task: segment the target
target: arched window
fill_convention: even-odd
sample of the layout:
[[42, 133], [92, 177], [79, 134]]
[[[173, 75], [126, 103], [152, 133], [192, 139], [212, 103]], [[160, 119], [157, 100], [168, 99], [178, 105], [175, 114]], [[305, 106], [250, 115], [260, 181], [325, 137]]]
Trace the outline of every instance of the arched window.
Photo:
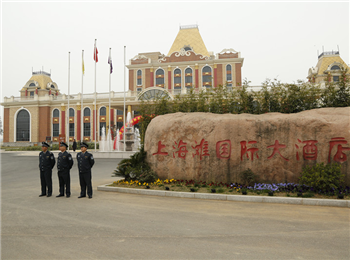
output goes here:
[[164, 70], [160, 68], [156, 71], [156, 86], [160, 87], [164, 87]]
[[30, 83], [29, 87], [35, 87], [36, 86], [35, 83]]
[[142, 72], [143, 71], [139, 70], [137, 72], [137, 86], [141, 86], [142, 84]]
[[340, 67], [337, 65], [335, 65], [331, 67], [331, 70], [340, 70]]
[[[91, 134], [91, 128], [90, 121], [85, 119], [84, 118], [83, 133], [84, 137], [88, 137], [89, 138]], [[86, 107], [84, 110], [83, 115], [84, 113], [84, 117], [90, 117], [91, 112], [90, 109], [91, 108]], [[86, 122], [87, 121], [89, 122]]]
[[30, 117], [29, 112], [25, 110], [22, 110], [18, 112], [16, 120], [16, 141], [30, 141]]
[[186, 68], [185, 73], [185, 86], [187, 87], [191, 87], [193, 82], [192, 72], [193, 72], [191, 68]]
[[229, 63], [227, 66], [226, 64], [226, 75], [227, 87], [232, 87], [232, 67]]
[[59, 129], [60, 121], [59, 119], [60, 115], [60, 111], [58, 109], [54, 109], [53, 111], [53, 115], [52, 132], [52, 136], [54, 137], [58, 137], [59, 135]]
[[84, 116], [90, 116], [90, 112], [91, 114], [90, 108], [86, 107], [84, 110]]
[[69, 136], [74, 138], [75, 132], [74, 116], [75, 112], [73, 108], [70, 108], [69, 111]]
[[212, 83], [212, 71], [211, 67], [207, 66], [204, 66], [202, 70], [202, 82], [203, 86], [210, 87], [211, 87]]
[[100, 110], [100, 116], [106, 116], [106, 107], [101, 107]]
[[174, 89], [181, 89], [181, 70], [178, 68], [174, 70]]
[[53, 112], [53, 117], [59, 117], [59, 113], [60, 114], [58, 109], [54, 109]]
[[74, 110], [75, 109], [71, 108], [69, 110], [69, 117], [74, 117], [74, 113], [75, 115], [74, 111]]

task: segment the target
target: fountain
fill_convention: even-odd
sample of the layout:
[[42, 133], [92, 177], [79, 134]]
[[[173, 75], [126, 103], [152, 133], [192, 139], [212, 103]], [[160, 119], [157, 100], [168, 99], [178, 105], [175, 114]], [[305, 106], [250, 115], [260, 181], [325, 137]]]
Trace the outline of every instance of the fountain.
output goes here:
[[99, 151], [104, 152], [108, 152], [112, 151], [111, 142], [111, 137], [110, 130], [106, 139], [106, 130], [104, 126], [102, 128], [101, 141], [99, 143]]
[[[134, 137], [134, 129], [131, 125], [131, 114], [129, 111], [127, 115], [127, 120], [126, 127], [124, 127], [125, 142], [126, 148], [125, 146], [125, 151], [133, 151], [132, 146], [134, 143], [135, 142]], [[124, 144], [124, 137], [123, 140], [120, 141]]]

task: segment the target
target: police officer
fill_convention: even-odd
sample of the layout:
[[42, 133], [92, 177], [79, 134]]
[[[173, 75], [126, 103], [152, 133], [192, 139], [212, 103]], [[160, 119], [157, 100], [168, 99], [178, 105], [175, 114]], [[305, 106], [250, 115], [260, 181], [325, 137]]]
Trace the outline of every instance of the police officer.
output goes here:
[[66, 150], [68, 146], [65, 142], [61, 142], [59, 148], [61, 152], [58, 155], [57, 165], [59, 184], [59, 190], [60, 194], [55, 197], [63, 197], [65, 192], [64, 191], [65, 187], [66, 189], [66, 197], [69, 198], [71, 194], [70, 187], [70, 169], [72, 168], [73, 164], [73, 160], [71, 154], [66, 151]]
[[81, 198], [86, 197], [86, 187], [87, 189], [87, 193], [90, 199], [92, 198], [92, 187], [91, 178], [92, 180], [91, 172], [91, 168], [92, 168], [94, 164], [94, 160], [93, 155], [88, 152], [87, 151], [88, 146], [85, 142], [81, 142], [81, 150], [82, 151], [77, 154], [77, 158], [79, 173], [79, 179], [81, 188], [81, 192], [79, 197], [77, 198]]
[[54, 156], [52, 152], [48, 151], [49, 144], [45, 143], [47, 142], [42, 142], [42, 152], [40, 152], [39, 157], [40, 181], [41, 179], [41, 193], [39, 197], [45, 196], [49, 197], [52, 196], [52, 168], [53, 168], [55, 164], [55, 160]]

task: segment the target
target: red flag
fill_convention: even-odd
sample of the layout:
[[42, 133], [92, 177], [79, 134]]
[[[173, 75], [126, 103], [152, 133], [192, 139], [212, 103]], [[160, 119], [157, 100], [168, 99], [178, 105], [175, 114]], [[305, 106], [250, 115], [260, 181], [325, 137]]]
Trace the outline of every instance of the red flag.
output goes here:
[[117, 138], [116, 136], [114, 142], [113, 146], [113, 150], [116, 150], [117, 146]]
[[94, 46], [94, 59], [97, 63], [98, 61], [98, 51], [96, 46]]

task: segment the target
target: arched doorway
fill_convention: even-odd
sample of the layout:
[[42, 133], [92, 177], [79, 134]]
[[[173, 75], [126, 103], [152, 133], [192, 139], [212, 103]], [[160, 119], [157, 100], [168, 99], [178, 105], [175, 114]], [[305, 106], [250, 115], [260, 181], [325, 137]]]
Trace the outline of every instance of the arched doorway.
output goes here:
[[23, 109], [17, 113], [16, 124], [16, 141], [30, 141], [30, 115], [28, 111]]

